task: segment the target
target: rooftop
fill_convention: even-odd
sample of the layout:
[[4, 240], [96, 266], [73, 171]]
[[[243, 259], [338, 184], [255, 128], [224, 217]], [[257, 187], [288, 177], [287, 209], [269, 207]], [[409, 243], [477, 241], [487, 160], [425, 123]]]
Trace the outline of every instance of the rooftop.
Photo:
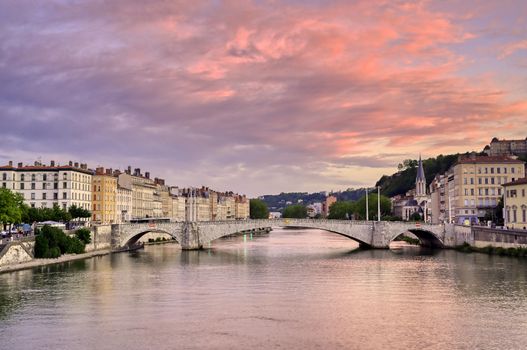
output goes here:
[[527, 184], [527, 177], [524, 177], [508, 183], [507, 183], [502, 186], [507, 186], [522, 185]]
[[488, 163], [486, 164], [495, 163], [505, 163], [520, 164], [524, 164], [524, 162], [520, 160], [505, 156], [479, 156], [464, 156], [459, 158], [456, 164], [469, 164]]

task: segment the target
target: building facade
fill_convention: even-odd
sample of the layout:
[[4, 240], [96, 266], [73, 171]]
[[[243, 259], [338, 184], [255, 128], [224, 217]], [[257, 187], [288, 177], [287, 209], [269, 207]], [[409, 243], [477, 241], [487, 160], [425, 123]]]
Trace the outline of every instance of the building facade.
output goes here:
[[527, 139], [517, 140], [500, 140], [497, 138], [493, 138], [490, 144], [484, 148], [484, 152], [489, 156], [509, 156], [513, 155], [518, 156], [527, 156]]
[[521, 178], [503, 185], [505, 194], [504, 195], [504, 223], [507, 228], [512, 229], [520, 229], [527, 230], [527, 178]]
[[117, 178], [112, 173], [112, 169], [97, 168], [92, 180], [92, 222], [100, 224], [108, 224], [115, 223], [116, 217]]
[[115, 223], [122, 223], [130, 221], [132, 218], [132, 189], [130, 185], [129, 189], [118, 184], [117, 186], [116, 205], [115, 216], [115, 220], [114, 218]]
[[70, 206], [76, 206], [87, 210], [91, 210], [92, 193], [92, 178], [93, 172], [87, 168], [87, 164], [82, 164], [70, 162], [68, 165], [59, 165], [52, 161], [49, 166], [36, 161], [32, 166], [20, 164], [16, 167], [10, 162], [8, 166], [0, 167], [0, 173], [2, 177], [2, 187], [8, 188], [13, 191], [20, 193], [23, 197], [26, 204], [31, 207], [40, 208], [51, 208], [55, 205], [67, 210]]
[[525, 177], [525, 171], [524, 162], [507, 156], [480, 156], [473, 154], [469, 156], [460, 157], [457, 162], [453, 167], [453, 183], [449, 181], [449, 189], [453, 184], [453, 191], [449, 191], [451, 202], [450, 209], [454, 222], [460, 224], [473, 224], [478, 223], [489, 217], [498, 204], [503, 194], [502, 185], [516, 180]]

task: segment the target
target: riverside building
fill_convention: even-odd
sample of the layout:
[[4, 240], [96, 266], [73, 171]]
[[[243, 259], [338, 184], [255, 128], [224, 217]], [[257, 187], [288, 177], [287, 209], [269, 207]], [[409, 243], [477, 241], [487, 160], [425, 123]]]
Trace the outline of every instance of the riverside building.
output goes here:
[[525, 177], [525, 173], [524, 162], [507, 156], [479, 156], [474, 153], [469, 156], [461, 156], [453, 167], [453, 183], [448, 184], [454, 188], [450, 193], [451, 204], [450, 209], [454, 222], [460, 224], [472, 224], [480, 222], [486, 217], [491, 216], [503, 194], [502, 185], [516, 180]]
[[91, 210], [92, 193], [92, 179], [93, 171], [88, 169], [86, 164], [82, 164], [70, 162], [66, 165], [59, 165], [52, 160], [48, 166], [39, 162], [35, 162], [34, 165], [24, 165], [20, 162], [16, 168], [11, 161], [7, 166], [0, 167], [0, 173], [2, 177], [2, 187], [6, 188], [19, 193], [23, 196], [25, 202], [28, 206], [38, 208], [52, 208], [55, 204], [66, 210], [73, 205], [83, 208], [87, 210]]
[[92, 180], [92, 222], [100, 224], [110, 224], [116, 222], [116, 215], [117, 177], [113, 176], [112, 169], [105, 169], [99, 166], [94, 173]]
[[520, 229], [527, 230], [527, 178], [524, 177], [503, 185], [505, 193], [504, 198], [504, 216], [505, 226], [510, 229]]

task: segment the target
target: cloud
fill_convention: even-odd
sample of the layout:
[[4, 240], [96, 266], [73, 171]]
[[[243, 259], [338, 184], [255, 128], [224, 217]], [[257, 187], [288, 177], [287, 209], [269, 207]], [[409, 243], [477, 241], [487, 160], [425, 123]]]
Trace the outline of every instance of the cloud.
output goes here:
[[292, 190], [318, 190], [374, 183], [381, 174], [392, 172], [400, 160], [423, 152], [427, 157], [442, 152], [482, 148], [498, 130], [513, 136], [520, 133], [515, 123], [527, 112], [527, 106], [494, 82], [462, 74], [471, 60], [456, 48], [481, 38], [481, 31], [468, 30], [464, 25], [467, 18], [477, 18], [478, 13], [462, 14], [451, 10], [434, 8], [435, 2], [375, 1], [292, 2], [254, 1], [180, 1], [111, 1], [45, 2], [37, 8], [28, 0], [0, 4], [0, 111], [1, 125], [0, 149], [15, 160], [31, 161], [31, 154], [47, 159], [72, 157], [108, 167], [140, 166], [176, 185], [202, 185], [256, 194]]

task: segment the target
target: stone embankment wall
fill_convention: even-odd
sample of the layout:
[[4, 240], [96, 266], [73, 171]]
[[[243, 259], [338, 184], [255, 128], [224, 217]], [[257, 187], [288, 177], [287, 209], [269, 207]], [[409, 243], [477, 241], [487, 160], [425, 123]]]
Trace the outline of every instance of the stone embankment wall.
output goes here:
[[5, 266], [10, 265], [17, 264], [30, 261], [34, 258], [33, 254], [34, 248], [34, 241], [14, 241], [0, 247], [0, 266]]
[[484, 247], [490, 245], [494, 247], [511, 248], [527, 248], [527, 231], [523, 230], [510, 230], [496, 229], [484, 227], [472, 227], [472, 232], [474, 240], [472, 244], [477, 247]]
[[97, 225], [91, 227], [91, 243], [87, 244], [85, 248], [86, 252], [91, 252], [96, 250], [109, 249], [111, 248], [111, 225]]

